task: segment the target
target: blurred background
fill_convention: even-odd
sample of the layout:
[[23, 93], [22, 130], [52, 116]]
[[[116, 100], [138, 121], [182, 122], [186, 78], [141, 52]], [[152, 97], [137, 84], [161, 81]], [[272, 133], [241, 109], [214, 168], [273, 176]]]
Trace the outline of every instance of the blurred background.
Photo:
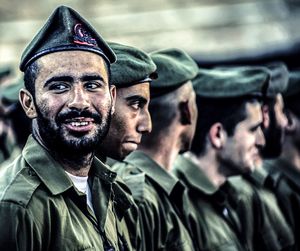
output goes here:
[[22, 52], [26, 45], [33, 37], [46, 20], [56, 6], [63, 4], [72, 7], [90, 21], [101, 35], [107, 40], [111, 40], [139, 47], [147, 51], [168, 47], [178, 47], [187, 51], [201, 64], [205, 66], [213, 65], [221, 62], [226, 63], [242, 60], [252, 61], [261, 58], [268, 58], [274, 56], [287, 57], [298, 53], [298, 43], [300, 39], [300, 0], [163, 0], [152, 0], [148, 1], [134, 0], [68, 0], [64, 1], [52, 0], [0, 0], [0, 66], [9, 65], [17, 66]]
[[212, 67], [218, 65], [251, 64], [258, 64], [280, 60], [285, 62], [289, 69], [299, 67], [300, 49], [300, 0], [150, 0], [146, 1], [138, 0], [67, 0], [63, 1], [53, 0], [0, 0], [0, 169], [2, 164], [9, 161], [20, 152], [30, 131], [30, 121], [26, 118], [18, 100], [19, 89], [23, 86], [22, 74], [18, 71], [18, 66], [23, 50], [42, 26], [55, 8], [62, 4], [72, 7], [88, 20], [105, 39], [134, 46], [148, 51], [170, 47], [176, 47], [186, 50], [198, 63], [202, 67]]

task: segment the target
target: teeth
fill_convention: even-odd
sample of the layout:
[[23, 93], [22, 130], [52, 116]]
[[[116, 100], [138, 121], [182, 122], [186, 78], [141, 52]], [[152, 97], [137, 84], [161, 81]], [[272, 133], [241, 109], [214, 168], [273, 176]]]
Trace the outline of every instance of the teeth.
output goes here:
[[71, 122], [71, 125], [76, 127], [85, 126], [89, 124], [88, 122], [83, 121], [81, 122]]

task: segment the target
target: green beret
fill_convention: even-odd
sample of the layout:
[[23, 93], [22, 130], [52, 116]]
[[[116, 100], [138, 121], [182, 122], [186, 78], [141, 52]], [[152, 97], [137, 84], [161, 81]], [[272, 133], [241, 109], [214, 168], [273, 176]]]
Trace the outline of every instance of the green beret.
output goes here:
[[23, 79], [19, 79], [16, 83], [14, 83], [7, 85], [1, 89], [1, 93], [0, 95], [1, 99], [5, 100], [5, 101], [10, 103], [14, 103], [19, 101], [19, 93], [20, 89], [24, 87], [24, 84]]
[[20, 64], [20, 70], [24, 71], [28, 65], [38, 58], [42, 56], [53, 52], [71, 50], [80, 50], [89, 51], [98, 54], [104, 58], [108, 63], [112, 63], [116, 61], [116, 57], [114, 53], [103, 39], [87, 21], [80, 16], [77, 12], [70, 8], [65, 6], [59, 6], [48, 19], [46, 23], [23, 52]]
[[158, 78], [152, 82], [151, 87], [151, 95], [158, 96], [165, 94], [174, 90], [178, 88], [186, 82], [195, 78], [198, 72], [198, 67], [196, 63], [188, 54], [181, 50], [177, 49], [163, 49], [165, 50], [156, 51], [149, 54], [157, 67]]
[[284, 98], [288, 98], [294, 96], [299, 95], [300, 91], [300, 72], [299, 70], [297, 71], [291, 71], [289, 74], [289, 80], [288, 85], [284, 93], [283, 94]]
[[271, 74], [268, 88], [267, 89], [266, 96], [271, 98], [275, 97], [277, 93], [283, 93], [287, 87], [289, 79], [289, 72], [285, 64], [280, 62], [274, 62], [265, 66], [269, 69]]
[[268, 69], [264, 67], [220, 67], [212, 69], [199, 69], [199, 72], [197, 76], [193, 81], [194, 88], [197, 95], [202, 97], [211, 98], [236, 98], [246, 96], [251, 96], [262, 97], [267, 87], [270, 77], [270, 73]]
[[12, 71], [11, 67], [9, 66], [1, 66], [0, 69], [0, 79], [3, 77], [8, 76]]
[[117, 58], [117, 62], [111, 65], [111, 83], [115, 85], [117, 88], [130, 86], [135, 84], [140, 83], [151, 81], [156, 78], [155, 69], [156, 71], [156, 66], [148, 54], [141, 50], [133, 47], [112, 42], [108, 42], [109, 45], [113, 50], [116, 54]]

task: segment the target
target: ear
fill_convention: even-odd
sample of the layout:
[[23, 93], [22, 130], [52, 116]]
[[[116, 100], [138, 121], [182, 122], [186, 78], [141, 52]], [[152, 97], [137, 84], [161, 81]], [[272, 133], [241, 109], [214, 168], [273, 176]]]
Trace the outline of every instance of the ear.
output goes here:
[[225, 140], [225, 132], [221, 123], [216, 123], [212, 125], [209, 131], [209, 138], [211, 143], [213, 147], [217, 149], [221, 149], [223, 147]]
[[180, 121], [182, 124], [183, 125], [190, 125], [192, 122], [191, 116], [191, 112], [189, 104], [189, 100], [180, 102], [179, 106], [180, 114]]
[[270, 108], [266, 105], [263, 105], [262, 108], [262, 112], [263, 124], [264, 128], [268, 128], [270, 124], [269, 109]]
[[110, 88], [110, 93], [112, 101], [112, 107], [111, 114], [114, 114], [115, 110], [116, 96], [116, 89], [115, 85], [111, 85]]
[[21, 89], [19, 93], [19, 100], [28, 118], [33, 119], [37, 117], [37, 114], [36, 109], [34, 104], [32, 95], [31, 94], [28, 90], [24, 89]]
[[292, 134], [296, 131], [297, 125], [296, 119], [293, 113], [288, 110], [286, 110], [285, 113], [286, 117], [288, 121], [287, 126], [285, 128], [286, 133], [291, 134]]

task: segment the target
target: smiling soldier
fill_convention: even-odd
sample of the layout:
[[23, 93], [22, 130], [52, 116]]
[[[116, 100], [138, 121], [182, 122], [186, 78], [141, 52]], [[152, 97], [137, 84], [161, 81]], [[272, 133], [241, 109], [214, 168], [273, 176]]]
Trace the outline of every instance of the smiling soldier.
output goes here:
[[76, 11], [64, 6], [57, 8], [44, 26], [25, 50], [21, 60], [20, 68], [24, 73], [25, 89], [20, 90], [20, 101], [27, 116], [33, 120], [33, 135], [29, 137], [21, 155], [12, 163], [1, 170], [0, 181], [0, 226], [3, 231], [0, 238], [0, 250], [132, 250], [126, 228], [121, 217], [131, 205], [130, 200], [126, 195], [121, 193], [115, 180], [116, 174], [94, 157], [95, 148], [107, 134], [114, 105], [115, 95], [115, 88], [110, 85], [110, 64], [116, 60], [114, 52], [86, 21]]

